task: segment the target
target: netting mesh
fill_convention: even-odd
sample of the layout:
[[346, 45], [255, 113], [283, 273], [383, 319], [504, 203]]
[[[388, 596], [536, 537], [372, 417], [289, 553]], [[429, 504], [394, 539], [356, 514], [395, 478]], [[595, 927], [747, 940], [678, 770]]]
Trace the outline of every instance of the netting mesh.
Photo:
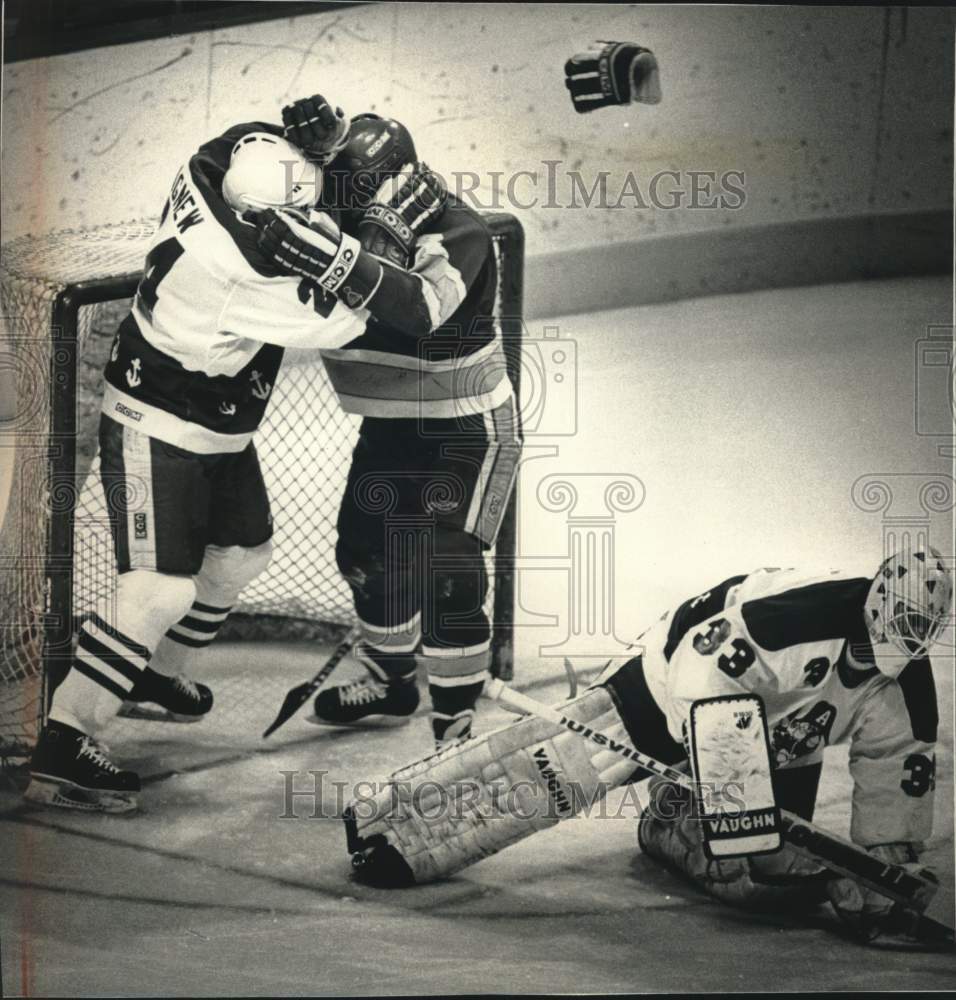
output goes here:
[[[72, 515], [74, 531], [67, 581], [72, 577], [71, 626], [99, 601], [114, 594], [115, 576], [107, 508], [98, 473], [96, 437], [103, 386], [102, 372], [115, 330], [125, 314], [154, 224], [136, 222], [12, 241], [3, 247], [0, 263], [3, 326], [0, 344], [0, 369], [15, 373], [16, 399], [14, 419], [0, 429], [0, 638], [0, 756], [24, 754], [35, 738], [41, 701], [45, 642], [59, 610], [51, 570], [57, 549], [50, 530]], [[256, 442], [275, 520], [274, 557], [267, 571], [246, 588], [222, 635], [231, 638], [326, 637], [353, 621], [350, 592], [335, 568], [335, 521], [359, 421], [340, 411], [316, 351], [288, 351]], [[520, 289], [520, 254], [507, 245], [515, 221], [500, 216], [491, 221], [500, 264], [499, 313], [508, 287]], [[230, 683], [242, 689], [224, 693], [235, 706], [256, 697], [255, 678], [233, 678]], [[71, 488], [63, 489], [63, 438], [75, 441], [75, 465], [67, 471]], [[70, 298], [92, 302], [76, 311], [76, 359], [71, 354]], [[70, 412], [63, 420], [63, 406], [75, 406], [75, 426]], [[496, 573], [487, 605], [493, 609]]]
[[[43, 650], [50, 602], [47, 572], [50, 518], [64, 503], [64, 495], [50, 486], [50, 456], [62, 445], [53, 432], [53, 401], [58, 387], [51, 376], [63, 331], [53, 328], [54, 305], [63, 288], [73, 283], [135, 272], [142, 266], [143, 248], [153, 229], [150, 223], [133, 223], [120, 228], [104, 227], [83, 232], [63, 232], [38, 240], [26, 238], [4, 245], [0, 259], [0, 349], [8, 378], [4, 385], [5, 393], [13, 392], [14, 400], [5, 400], [6, 414], [13, 413], [0, 429], [0, 514], [0, 755], [20, 751], [34, 740], [41, 697]], [[87, 340], [94, 310], [82, 310], [77, 337]]]

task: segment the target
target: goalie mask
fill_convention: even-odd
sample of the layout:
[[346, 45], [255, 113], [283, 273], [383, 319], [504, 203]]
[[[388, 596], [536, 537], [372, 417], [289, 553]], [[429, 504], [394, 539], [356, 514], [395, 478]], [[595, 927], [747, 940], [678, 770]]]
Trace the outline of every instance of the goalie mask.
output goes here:
[[233, 148], [229, 165], [223, 180], [222, 190], [224, 199], [233, 210], [241, 214], [249, 210], [257, 212], [267, 208], [284, 207], [311, 208], [316, 202], [322, 190], [322, 175], [320, 167], [307, 160], [300, 150], [280, 137], [262, 131], [245, 135]]
[[371, 203], [376, 192], [384, 182], [400, 173], [403, 167], [416, 161], [417, 156], [413, 140], [407, 128], [395, 119], [385, 119], [370, 112], [353, 117], [345, 146], [325, 169], [328, 187], [324, 201], [327, 207], [340, 209], [360, 215]]
[[896, 677], [910, 660], [925, 656], [929, 648], [948, 622], [953, 594], [952, 578], [939, 553], [931, 547], [913, 551], [904, 549], [883, 561], [872, 583], [865, 602], [864, 613], [877, 667], [885, 676]]

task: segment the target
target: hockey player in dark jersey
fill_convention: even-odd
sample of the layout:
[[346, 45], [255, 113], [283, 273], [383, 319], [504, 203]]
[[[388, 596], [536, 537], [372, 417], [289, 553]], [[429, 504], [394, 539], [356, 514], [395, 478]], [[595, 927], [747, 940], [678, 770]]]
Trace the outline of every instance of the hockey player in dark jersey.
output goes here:
[[[322, 351], [327, 370], [345, 411], [364, 417], [338, 519], [337, 561], [352, 590], [363, 637], [356, 650], [369, 675], [353, 683], [328, 687], [315, 698], [315, 721], [336, 725], [406, 721], [417, 708], [416, 652], [428, 671], [434, 738], [440, 743], [469, 735], [475, 706], [490, 667], [491, 627], [484, 606], [488, 584], [484, 553], [493, 544], [514, 483], [520, 447], [516, 410], [499, 332], [493, 317], [497, 275], [492, 239], [480, 216], [451, 196], [436, 210], [435, 178], [418, 159], [410, 134], [399, 122], [365, 114], [353, 120], [345, 149], [327, 166], [324, 200], [330, 215], [309, 227], [288, 212], [265, 213], [262, 244], [277, 265], [327, 287], [338, 281], [337, 297], [362, 306], [370, 315], [362, 335], [344, 347]], [[346, 238], [355, 236], [361, 249], [347, 278], [334, 275], [343, 264], [335, 218]]]
[[257, 248], [257, 231], [248, 214], [274, 205], [310, 209], [321, 192], [321, 171], [314, 159], [335, 154], [347, 134], [348, 122], [318, 97], [308, 102], [314, 122], [310, 159], [283, 137], [283, 127], [257, 122], [236, 126], [204, 145], [176, 172], [130, 313], [120, 325], [106, 369], [100, 432], [101, 475], [111, 515], [118, 576], [115, 600], [105, 602], [81, 625], [75, 658], [56, 690], [31, 763], [30, 800], [65, 807], [118, 812], [135, 808], [138, 776], [114, 767], [94, 737], [125, 701], [150, 701], [177, 715], [196, 718], [210, 710], [212, 691], [179, 675], [188, 657], [213, 641], [241, 589], [268, 565], [273, 521], [252, 438], [262, 418], [286, 347], [338, 346], [364, 330], [365, 313], [331, 300], [316, 308], [317, 289], [278, 270]]
[[[953, 579], [938, 552], [929, 548], [898, 552], [884, 561], [872, 579], [847, 573], [809, 574], [791, 570], [760, 570], [731, 578], [682, 603], [639, 637], [628, 654], [611, 663], [586, 693], [561, 705], [561, 714], [668, 765], [686, 764], [685, 727], [694, 700], [752, 693], [763, 699], [772, 747], [774, 793], [778, 806], [812, 820], [825, 746], [848, 745], [852, 782], [850, 838], [882, 860], [932, 877], [919, 858], [932, 829], [937, 713], [935, 684], [927, 652], [951, 619]], [[398, 886], [445, 877], [597, 801], [611, 788], [649, 777], [629, 761], [541, 718], [526, 718], [402, 769], [375, 799], [346, 814], [356, 876], [374, 884]], [[775, 854], [732, 860], [711, 860], [704, 849], [699, 817], [679, 785], [653, 779], [651, 803], [639, 820], [638, 840], [644, 853], [692, 881], [720, 900], [746, 908], [781, 911], [830, 899], [841, 918], [865, 941], [920, 941], [927, 929], [903, 908], [848, 878], [835, 878], [785, 845]], [[470, 808], [433, 811], [435, 800], [454, 803], [465, 788]], [[523, 789], [518, 809], [504, 810], [508, 789]], [[421, 800], [421, 814], [408, 804]]]

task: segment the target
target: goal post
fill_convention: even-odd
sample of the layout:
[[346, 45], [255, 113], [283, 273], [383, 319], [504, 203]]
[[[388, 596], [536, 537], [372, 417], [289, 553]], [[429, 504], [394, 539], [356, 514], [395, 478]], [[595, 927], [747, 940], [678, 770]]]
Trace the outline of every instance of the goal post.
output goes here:
[[[6, 468], [6, 513], [0, 495], [0, 761], [26, 757], [36, 737], [50, 686], [65, 672], [73, 651], [77, 622], [116, 587], [108, 505], [99, 479], [96, 440], [104, 366], [113, 335], [135, 291], [155, 223], [140, 220], [17, 239], [0, 248], [1, 367], [14, 371], [16, 391], [12, 420], [0, 424], [0, 468]], [[335, 522], [359, 421], [341, 411], [317, 351], [288, 350], [256, 443], [276, 520], [275, 549], [270, 567], [243, 591], [221, 638], [334, 639], [354, 621], [350, 590], [335, 566]], [[509, 375], [517, 393], [520, 389], [524, 237], [520, 222], [508, 213], [485, 213], [499, 265], [495, 313], [501, 327]], [[509, 503], [489, 564], [490, 589], [487, 608], [493, 622], [493, 673], [510, 680], [513, 667], [514, 574], [517, 492]], [[229, 702], [240, 712], [242, 697]]]

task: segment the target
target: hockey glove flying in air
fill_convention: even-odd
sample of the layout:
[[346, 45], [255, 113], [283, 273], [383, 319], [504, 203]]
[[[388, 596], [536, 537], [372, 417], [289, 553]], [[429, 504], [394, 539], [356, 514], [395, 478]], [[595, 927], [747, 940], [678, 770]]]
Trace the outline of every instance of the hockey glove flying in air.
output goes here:
[[341, 232], [329, 216], [323, 213], [313, 212], [308, 216], [294, 209], [267, 209], [258, 218], [259, 231], [258, 242], [260, 250], [285, 273], [299, 275], [314, 282], [353, 309], [365, 306], [381, 284], [383, 264], [363, 249], [356, 238]]
[[347, 140], [350, 122], [340, 107], [333, 110], [322, 96], [316, 95], [298, 100], [282, 109], [284, 137], [303, 151], [310, 160], [319, 163], [326, 163], [343, 148]]
[[358, 235], [364, 249], [398, 267], [406, 268], [412, 259], [415, 239], [424, 226], [439, 217], [444, 210], [448, 193], [446, 183], [423, 163], [407, 164], [400, 173], [384, 182], [376, 193], [374, 202], [366, 210], [358, 227]]
[[610, 105], [625, 105], [634, 102], [657, 104], [661, 99], [658, 64], [655, 55], [649, 50], [630, 42], [600, 41], [592, 44], [588, 51], [572, 56], [565, 65], [566, 86], [570, 92], [573, 105], [577, 113], [585, 113]]

